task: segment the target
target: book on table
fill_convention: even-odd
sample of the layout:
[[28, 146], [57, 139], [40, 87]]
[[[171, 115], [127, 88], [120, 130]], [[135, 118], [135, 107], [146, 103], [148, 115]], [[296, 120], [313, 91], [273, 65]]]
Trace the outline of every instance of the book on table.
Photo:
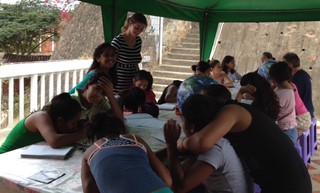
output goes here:
[[72, 146], [68, 146], [59, 148], [53, 148], [48, 145], [48, 144], [41, 142], [42, 143], [34, 144], [29, 146], [21, 153], [21, 157], [24, 158], [29, 158], [48, 159], [62, 159], [60, 160], [66, 159], [71, 152], [73, 148]]

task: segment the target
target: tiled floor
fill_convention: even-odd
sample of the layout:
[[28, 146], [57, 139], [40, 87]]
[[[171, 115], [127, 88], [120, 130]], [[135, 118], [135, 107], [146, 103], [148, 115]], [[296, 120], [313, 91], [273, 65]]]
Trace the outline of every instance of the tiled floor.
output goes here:
[[311, 161], [308, 165], [309, 172], [312, 179], [313, 193], [320, 193], [320, 144], [320, 127], [317, 128], [318, 138], [318, 148], [313, 156], [312, 155]]

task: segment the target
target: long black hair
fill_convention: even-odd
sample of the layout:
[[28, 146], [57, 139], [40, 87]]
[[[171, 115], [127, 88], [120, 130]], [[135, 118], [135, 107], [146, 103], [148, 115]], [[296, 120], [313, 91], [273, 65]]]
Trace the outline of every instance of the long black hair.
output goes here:
[[125, 126], [122, 120], [113, 115], [111, 115], [105, 112], [101, 112], [96, 114], [92, 117], [90, 124], [89, 122], [89, 124], [87, 134], [88, 139], [93, 142], [94, 141], [107, 136], [118, 136], [125, 133]]
[[88, 73], [92, 70], [96, 69], [100, 67], [100, 63], [97, 61], [97, 57], [98, 58], [103, 54], [105, 50], [110, 49], [114, 51], [115, 52], [116, 52], [114, 47], [109, 43], [103, 43], [99, 45], [95, 50], [93, 56], [93, 61], [87, 72]]
[[46, 111], [49, 115], [53, 123], [53, 125], [56, 131], [60, 130], [57, 127], [58, 117], [62, 117], [65, 121], [69, 121], [70, 120], [80, 113], [81, 113], [81, 107], [79, 103], [74, 99], [73, 99], [69, 93], [64, 93], [54, 96], [50, 102], [45, 106], [42, 109], [42, 111]]
[[245, 74], [240, 81], [240, 85], [242, 86], [249, 85], [247, 84], [253, 85], [256, 89], [255, 93], [253, 95], [254, 99], [251, 105], [255, 107], [261, 111], [270, 118], [276, 121], [280, 110], [280, 107], [277, 95], [275, 93], [272, 88], [270, 83], [264, 78], [257, 73], [255, 72], [251, 72], [246, 74]]
[[185, 126], [188, 130], [192, 124], [194, 127], [195, 131], [199, 131], [203, 128], [210, 122], [212, 121], [217, 114], [220, 109], [224, 106], [224, 103], [222, 103], [209, 96], [207, 96], [199, 94], [194, 94], [190, 96], [189, 96], [183, 104], [182, 107], [182, 114], [184, 118], [185, 122]]

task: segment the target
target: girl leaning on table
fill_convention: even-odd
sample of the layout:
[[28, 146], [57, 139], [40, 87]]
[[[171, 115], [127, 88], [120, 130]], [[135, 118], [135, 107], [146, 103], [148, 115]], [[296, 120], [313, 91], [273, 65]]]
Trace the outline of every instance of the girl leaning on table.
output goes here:
[[72, 143], [85, 138], [85, 131], [83, 130], [78, 131], [77, 124], [80, 117], [81, 108], [77, 101], [71, 98], [70, 94], [66, 93], [61, 93], [53, 98], [48, 105], [44, 106], [42, 110], [33, 113], [29, 115], [16, 124], [9, 134], [4, 142], [0, 148], [0, 154], [29, 145], [42, 141], [46, 141], [52, 148], [57, 148], [68, 145]]
[[[279, 128], [276, 123], [261, 112], [253, 107], [242, 103], [229, 103], [223, 104], [216, 102], [210, 102], [214, 99], [201, 95], [190, 95], [186, 101], [178, 100], [184, 105], [189, 107], [187, 113], [182, 107], [182, 114], [185, 122], [189, 125], [202, 128], [201, 130], [182, 140], [178, 141], [178, 149], [184, 149], [196, 153], [205, 152], [209, 150], [223, 137], [227, 138], [231, 143], [237, 154], [243, 158], [250, 171], [250, 173], [255, 182], [260, 185], [262, 192], [269, 193], [311, 193], [312, 189], [310, 176], [304, 163], [294, 146], [292, 142]], [[212, 117], [210, 121], [204, 125], [198, 121], [209, 113], [209, 109]], [[170, 128], [173, 132], [180, 129], [175, 126]], [[199, 107], [201, 107], [202, 111], [198, 111]]]
[[88, 129], [88, 138], [95, 142], [94, 144], [87, 149], [83, 155], [81, 173], [82, 186], [84, 193], [152, 193], [172, 193], [172, 191], [169, 187], [171, 186], [172, 182], [170, 175], [167, 169], [156, 156], [145, 142], [140, 137], [133, 135], [123, 135], [125, 128], [124, 124], [119, 118], [103, 113], [98, 113], [93, 117]]

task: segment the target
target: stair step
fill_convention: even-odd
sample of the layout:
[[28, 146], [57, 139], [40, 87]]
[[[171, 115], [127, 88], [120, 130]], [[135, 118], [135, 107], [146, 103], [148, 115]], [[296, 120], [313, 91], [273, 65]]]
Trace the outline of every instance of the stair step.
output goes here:
[[194, 73], [190, 72], [188, 73], [184, 72], [180, 72], [168, 71], [154, 71], [153, 74], [154, 77], [164, 77], [168, 78], [181, 79], [185, 79], [185, 78], [190, 76]]
[[154, 71], [159, 70], [174, 72], [180, 72], [191, 73], [189, 72], [193, 73], [192, 72], [191, 66], [181, 66], [173, 65], [163, 64], [159, 66], [157, 66], [154, 70]]
[[196, 38], [200, 39], [199, 36], [200, 38], [200, 34], [198, 33], [191, 33], [187, 35], [187, 38]]
[[180, 45], [176, 46], [179, 48], [186, 48], [199, 49], [200, 47], [200, 43], [195, 43], [185, 42], [181, 42]]
[[167, 54], [167, 57], [170, 59], [181, 59], [194, 60], [198, 61], [200, 57], [199, 56], [199, 55], [192, 54], [188, 54], [172, 53], [171, 52]]
[[175, 80], [180, 80], [182, 81], [186, 79], [173, 78], [165, 77], [163, 77], [153, 76], [154, 83], [159, 84], [169, 85], [170, 84]]
[[200, 55], [200, 49], [192, 49], [184, 48], [180, 47], [182, 48], [172, 48], [170, 52], [172, 53], [187, 54]]
[[184, 38], [180, 41], [183, 42], [197, 43], [201, 42], [200, 41], [200, 39], [198, 38], [191, 38], [187, 37], [185, 38]]
[[162, 63], [165, 64], [175, 65], [188, 66], [190, 67], [192, 65], [197, 64], [198, 60], [191, 60], [179, 59], [175, 59], [163, 58]]

